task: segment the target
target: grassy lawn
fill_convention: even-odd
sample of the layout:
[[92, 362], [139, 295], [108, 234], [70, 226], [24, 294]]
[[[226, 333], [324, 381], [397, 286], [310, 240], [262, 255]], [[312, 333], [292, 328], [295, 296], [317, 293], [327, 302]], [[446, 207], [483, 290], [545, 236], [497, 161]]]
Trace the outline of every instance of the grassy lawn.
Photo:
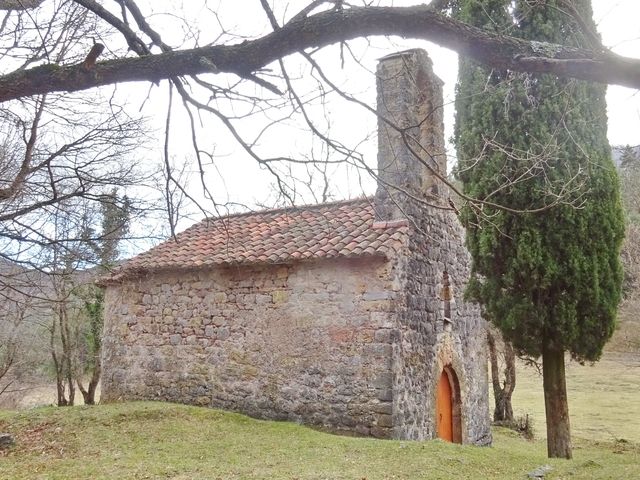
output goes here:
[[517, 414], [529, 413], [533, 419], [537, 441], [530, 442], [505, 429], [494, 429], [494, 446], [485, 448], [447, 444], [439, 441], [419, 442], [388, 441], [334, 436], [290, 423], [257, 421], [243, 416], [209, 409], [151, 402], [108, 405], [94, 407], [46, 408], [18, 411], [0, 411], [0, 432], [8, 431], [17, 437], [17, 446], [8, 452], [0, 451], [0, 479], [183, 479], [279, 479], [296, 480], [348, 479], [359, 480], [390, 479], [526, 479], [528, 472], [545, 465], [553, 467], [545, 479], [640, 479], [640, 353], [640, 323], [636, 314], [640, 307], [639, 301], [623, 310], [623, 322], [602, 361], [592, 367], [569, 363], [567, 374], [575, 459], [570, 461], [546, 459], [542, 380], [534, 369], [519, 366], [514, 405]]
[[[633, 356], [608, 353], [602, 360], [594, 365], [580, 365], [575, 362], [567, 362], [567, 384], [572, 432], [573, 437], [604, 441], [614, 441], [622, 439], [640, 443], [640, 355]], [[527, 367], [520, 365], [517, 371], [517, 384], [513, 398], [514, 412], [516, 416], [528, 413], [533, 422], [536, 437], [544, 438], [546, 430], [542, 386], [542, 378], [533, 367]]]
[[545, 464], [554, 467], [546, 478], [597, 479], [636, 479], [640, 468], [640, 444], [631, 441], [605, 442], [576, 440], [575, 457], [572, 461], [546, 459], [544, 441], [529, 442], [506, 430], [496, 429], [494, 446], [490, 448], [453, 445], [438, 441], [422, 442], [389, 441], [335, 436], [290, 423], [257, 421], [243, 416], [209, 409], [159, 403], [143, 402], [90, 407], [83, 406], [61, 409], [51, 407], [29, 411], [0, 413], [0, 430], [15, 433], [18, 443], [17, 447], [0, 455], [0, 479], [155, 479], [368, 479], [511, 479], [526, 478], [526, 473]]

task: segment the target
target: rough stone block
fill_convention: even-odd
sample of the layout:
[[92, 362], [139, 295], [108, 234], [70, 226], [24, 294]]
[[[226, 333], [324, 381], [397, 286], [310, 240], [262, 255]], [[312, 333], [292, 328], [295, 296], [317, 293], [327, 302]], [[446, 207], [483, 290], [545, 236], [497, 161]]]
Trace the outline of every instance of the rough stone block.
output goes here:
[[5, 450], [10, 448], [14, 446], [15, 444], [15, 439], [12, 434], [6, 433], [0, 433], [0, 450]]
[[376, 396], [378, 400], [385, 402], [391, 402], [393, 399], [393, 392], [391, 388], [386, 388], [388, 389], [380, 389], [376, 390]]
[[370, 355], [374, 357], [381, 358], [390, 358], [392, 350], [392, 346], [389, 344], [371, 343], [373, 344], [368, 344], [364, 345], [364, 351], [366, 355]]
[[388, 299], [392, 298], [392, 293], [387, 291], [370, 291], [363, 294], [363, 300], [368, 301], [388, 300]]
[[388, 414], [378, 414], [376, 417], [376, 425], [379, 427], [385, 427], [389, 428], [393, 426], [392, 420], [392, 416]]
[[289, 299], [289, 292], [284, 290], [279, 290], [272, 292], [271, 296], [272, 300], [273, 303], [277, 305], [287, 302]]
[[375, 334], [374, 330], [370, 329], [362, 329], [357, 332], [356, 339], [356, 341], [362, 343], [373, 343]]
[[382, 439], [391, 437], [391, 429], [386, 427], [374, 426], [373, 425], [370, 429], [369, 434], [373, 437], [378, 438], [382, 438]]
[[230, 331], [228, 327], [222, 327], [218, 328], [216, 333], [219, 340], [226, 340], [230, 335]]
[[392, 311], [392, 303], [388, 300], [373, 300], [364, 302], [364, 307], [366, 311], [377, 312], [388, 312]]
[[370, 407], [372, 412], [381, 414], [390, 415], [392, 414], [392, 404], [388, 402], [384, 402], [382, 403], [378, 403], [374, 404]]
[[348, 315], [347, 318], [347, 324], [356, 327], [360, 327], [366, 325], [370, 323], [369, 319], [369, 315], [365, 313], [361, 314], [357, 314]]
[[215, 292], [213, 296], [213, 299], [214, 303], [223, 303], [227, 301], [227, 294], [224, 292]]
[[392, 388], [393, 376], [391, 372], [386, 371], [377, 375], [371, 383], [371, 386], [377, 389], [388, 389]]
[[380, 329], [375, 332], [374, 338], [376, 342], [381, 343], [391, 343], [392, 339], [391, 329]]
[[338, 306], [339, 311], [343, 313], [344, 314], [351, 314], [357, 311], [357, 307], [356, 303], [354, 299], [344, 299]]
[[272, 303], [272, 295], [261, 294], [257, 294], [255, 297], [255, 303], [258, 305], [264, 305], [270, 303]]

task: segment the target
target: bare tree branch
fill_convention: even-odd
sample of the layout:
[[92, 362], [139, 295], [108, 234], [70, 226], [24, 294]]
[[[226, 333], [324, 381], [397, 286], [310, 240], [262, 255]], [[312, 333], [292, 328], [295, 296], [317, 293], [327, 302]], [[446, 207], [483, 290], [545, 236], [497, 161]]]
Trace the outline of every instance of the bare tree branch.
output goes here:
[[30, 136], [26, 143], [24, 158], [18, 171], [10, 185], [4, 188], [0, 188], [0, 201], [6, 200], [14, 196], [19, 192], [31, 170], [32, 165], [33, 153], [34, 148], [37, 138], [38, 129], [44, 108], [46, 96], [44, 96], [37, 102], [36, 113], [30, 129]]
[[[429, 6], [420, 5], [411, 7], [353, 7], [340, 10], [333, 9], [288, 22], [280, 28], [260, 38], [233, 45], [217, 45], [185, 50], [146, 55], [139, 58], [122, 58], [98, 63], [90, 72], [78, 65], [68, 66], [45, 65], [0, 76], [0, 102], [55, 91], [75, 91], [122, 82], [141, 81], [158, 81], [172, 77], [210, 73], [214, 64], [216, 71], [236, 74], [245, 78], [279, 58], [310, 48], [317, 48], [362, 37], [380, 35], [394, 35], [429, 40], [495, 68], [553, 74], [600, 82], [640, 88], [640, 59], [619, 56], [609, 51], [595, 51], [519, 39], [487, 32], [441, 15]], [[92, 0], [77, 0], [84, 5], [90, 5]]]
[[34, 8], [42, 4], [44, 0], [0, 0], [0, 10], [25, 10], [29, 9]]

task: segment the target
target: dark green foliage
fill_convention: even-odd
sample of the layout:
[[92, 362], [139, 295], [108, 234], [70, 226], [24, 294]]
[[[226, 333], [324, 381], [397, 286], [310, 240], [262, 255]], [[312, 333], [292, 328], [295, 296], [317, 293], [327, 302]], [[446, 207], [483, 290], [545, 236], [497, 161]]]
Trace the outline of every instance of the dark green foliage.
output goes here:
[[[578, 360], [597, 360], [612, 333], [621, 292], [622, 273], [619, 254], [624, 228], [618, 181], [606, 135], [605, 86], [551, 76], [489, 70], [463, 58], [460, 65], [455, 136], [459, 157], [458, 175], [468, 196], [519, 211], [506, 211], [490, 204], [467, 205], [463, 209], [463, 219], [467, 227], [467, 244], [473, 258], [472, 278], [467, 294], [481, 303], [486, 314], [520, 352], [533, 356], [541, 355], [543, 342], [551, 349], [568, 351]], [[497, 0], [460, 0], [456, 13], [462, 20], [485, 28], [489, 25], [520, 37], [579, 46], [585, 46], [586, 37], [557, 1], [536, 2]], [[571, 2], [587, 25], [595, 31], [589, 0]]]
[[129, 231], [131, 212], [132, 208], [130, 199], [125, 195], [120, 199], [115, 188], [109, 195], [105, 195], [105, 197], [101, 203], [102, 217], [102, 228], [101, 239], [98, 250], [98, 258], [100, 266], [105, 269], [113, 267], [119, 256], [118, 246], [125, 237]]

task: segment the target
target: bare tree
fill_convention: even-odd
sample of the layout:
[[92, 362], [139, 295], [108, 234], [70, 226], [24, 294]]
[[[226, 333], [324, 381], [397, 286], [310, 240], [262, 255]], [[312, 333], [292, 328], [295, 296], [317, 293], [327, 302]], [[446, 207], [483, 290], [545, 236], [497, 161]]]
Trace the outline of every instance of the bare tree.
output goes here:
[[512, 395], [515, 389], [516, 383], [516, 357], [514, 349], [509, 343], [504, 341], [499, 331], [493, 326], [487, 325], [486, 331], [488, 343], [492, 385], [493, 389], [495, 406], [493, 418], [495, 422], [501, 422], [512, 423], [514, 419], [512, 403]]
[[10, 397], [9, 404], [11, 404], [11, 399], [21, 395], [36, 378], [35, 369], [45, 361], [43, 354], [45, 350], [41, 334], [40, 313], [44, 312], [44, 305], [37, 295], [39, 282], [41, 277], [37, 272], [29, 271], [20, 266], [2, 259], [0, 263], [0, 272], [3, 277], [11, 280], [0, 283], [0, 301], [2, 305], [2, 316], [0, 320], [0, 398]]

